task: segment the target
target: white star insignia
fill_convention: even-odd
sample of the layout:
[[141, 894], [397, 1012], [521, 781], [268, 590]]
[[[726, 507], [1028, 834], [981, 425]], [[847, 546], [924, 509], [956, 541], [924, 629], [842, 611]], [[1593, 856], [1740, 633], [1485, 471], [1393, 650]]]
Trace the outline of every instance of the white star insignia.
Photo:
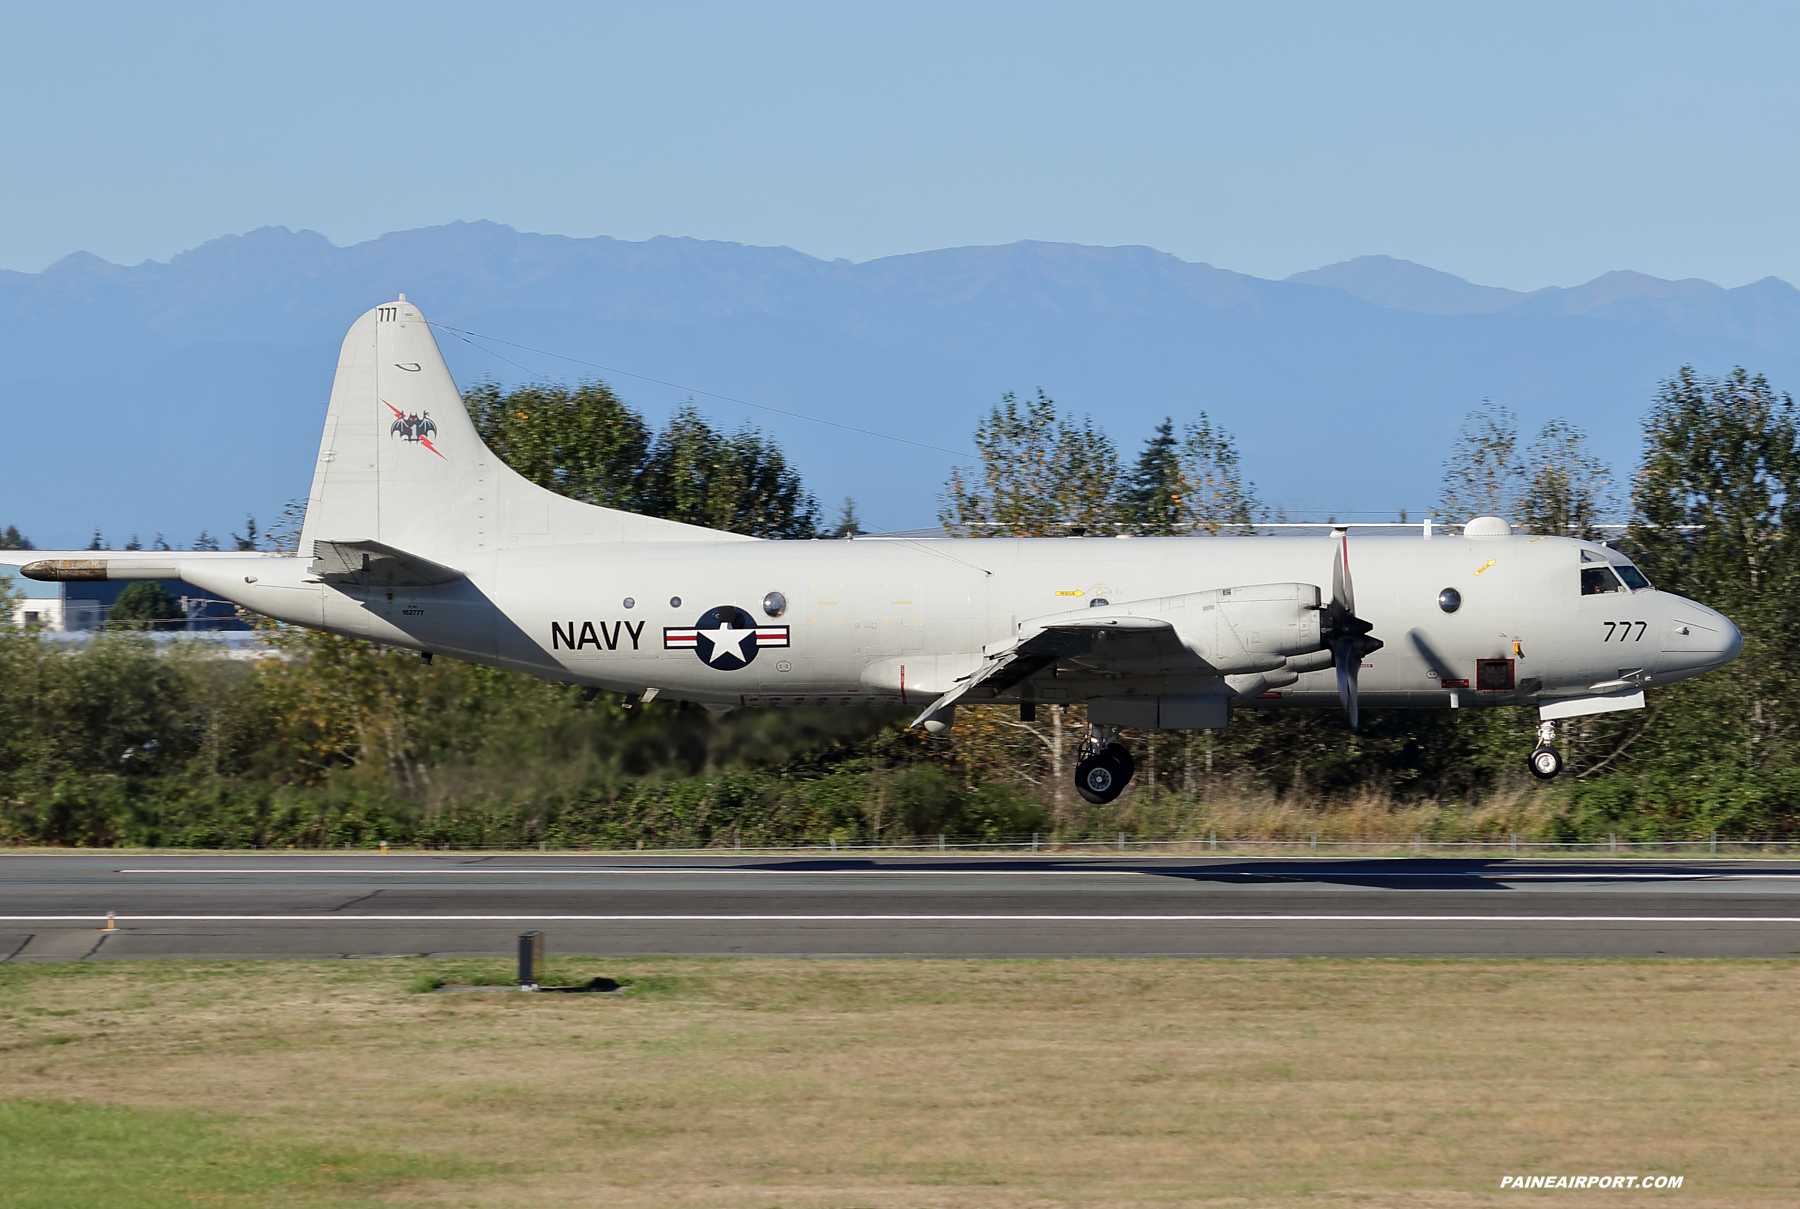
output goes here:
[[749, 657], [745, 652], [745, 643], [754, 640], [756, 631], [752, 629], [735, 630], [727, 623], [721, 622], [719, 628], [708, 630], [697, 630], [697, 634], [708, 639], [713, 645], [712, 657], [708, 662], [716, 662], [722, 654], [733, 654], [742, 662], [749, 662]]

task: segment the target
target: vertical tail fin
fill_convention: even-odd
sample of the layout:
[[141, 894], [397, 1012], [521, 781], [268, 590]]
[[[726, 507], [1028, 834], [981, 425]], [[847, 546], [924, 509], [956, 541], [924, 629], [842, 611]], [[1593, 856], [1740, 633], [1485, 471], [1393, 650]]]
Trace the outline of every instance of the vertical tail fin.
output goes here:
[[480, 439], [423, 314], [401, 294], [400, 300], [370, 309], [353, 324], [342, 345], [302, 534], [301, 554], [311, 556], [314, 541], [372, 540], [454, 566], [484, 552], [519, 547], [630, 540], [730, 540], [738, 535], [581, 504], [528, 482], [494, 457]]

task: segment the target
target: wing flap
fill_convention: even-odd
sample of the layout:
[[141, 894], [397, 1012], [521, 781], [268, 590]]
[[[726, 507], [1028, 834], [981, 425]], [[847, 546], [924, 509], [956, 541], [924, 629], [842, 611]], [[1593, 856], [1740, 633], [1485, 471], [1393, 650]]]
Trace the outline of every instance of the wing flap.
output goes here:
[[1011, 688], [1061, 659], [1083, 654], [1100, 634], [1130, 634], [1134, 636], [1173, 635], [1172, 623], [1156, 618], [1131, 616], [1076, 616], [1049, 621], [1037, 627], [1034, 633], [991, 654], [971, 676], [930, 704], [911, 725], [915, 725], [955, 704], [977, 686], [986, 686], [997, 694]]

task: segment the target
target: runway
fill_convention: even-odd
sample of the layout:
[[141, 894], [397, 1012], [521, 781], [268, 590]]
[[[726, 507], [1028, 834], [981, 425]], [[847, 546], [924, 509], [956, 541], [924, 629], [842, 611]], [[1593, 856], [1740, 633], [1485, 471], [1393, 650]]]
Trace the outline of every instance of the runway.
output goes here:
[[1183, 956], [1788, 957], [1800, 952], [1800, 862], [1727, 860], [1284, 859], [1013, 856], [832, 858], [443, 853], [383, 856], [361, 853], [119, 854], [0, 855], [0, 961], [49, 961], [172, 958], [340, 958], [404, 955], [506, 956], [520, 931], [542, 929], [553, 953], [606, 956], [1009, 957]]

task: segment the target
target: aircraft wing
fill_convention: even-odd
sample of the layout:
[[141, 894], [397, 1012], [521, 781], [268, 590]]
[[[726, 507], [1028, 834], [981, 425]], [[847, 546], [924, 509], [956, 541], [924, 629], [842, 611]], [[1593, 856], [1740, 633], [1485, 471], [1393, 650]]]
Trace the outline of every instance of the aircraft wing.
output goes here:
[[1322, 650], [1320, 589], [1313, 585], [1287, 583], [1225, 588], [1065, 612], [1026, 622], [1013, 640], [988, 651], [978, 669], [927, 707], [913, 725], [955, 705], [979, 685], [1001, 693], [1059, 661], [1094, 657], [1125, 674], [1184, 664], [1201, 673], [1224, 676], [1272, 670], [1284, 666], [1287, 656]]
[[[1159, 634], [1173, 639], [1174, 623], [1153, 617], [1098, 616], [1073, 618], [1042, 623], [1030, 634], [987, 656], [980, 667], [955, 688], [935, 700], [911, 725], [918, 725], [929, 716], [950, 707], [976, 687], [984, 685], [997, 692], [1003, 692], [1063, 658], [1078, 655], [1091, 648], [1097, 635], [1130, 635], [1139, 639]], [[1150, 655], [1152, 646], [1167, 646], [1171, 652], [1179, 648], [1175, 642], [1143, 644]]]

